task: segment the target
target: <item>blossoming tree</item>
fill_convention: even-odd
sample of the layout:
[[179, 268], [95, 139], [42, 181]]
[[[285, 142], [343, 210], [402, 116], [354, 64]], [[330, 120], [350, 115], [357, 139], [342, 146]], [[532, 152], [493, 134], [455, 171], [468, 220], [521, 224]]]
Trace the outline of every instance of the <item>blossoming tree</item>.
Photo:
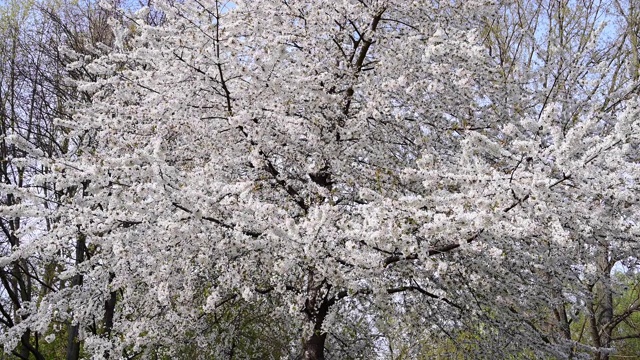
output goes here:
[[[75, 105], [74, 119], [57, 122], [68, 129], [74, 151], [50, 160], [53, 172], [44, 179], [64, 191], [55, 228], [37, 240], [37, 248], [15, 251], [39, 251], [53, 259], [68, 251], [70, 239], [76, 239], [76, 256], [67, 257], [60, 279], [82, 279], [43, 298], [24, 314], [24, 325], [45, 334], [52, 321], [67, 320], [76, 325], [86, 353], [96, 358], [174, 353], [185, 343], [194, 343], [210, 356], [222, 356], [226, 349], [209, 329], [229, 303], [237, 299], [256, 304], [270, 298], [273, 319], [285, 319], [291, 333], [302, 331], [303, 341], [294, 351], [306, 359], [326, 359], [325, 349], [349, 352], [353, 349], [332, 344], [328, 334], [348, 328], [355, 317], [369, 325], [370, 346], [379, 354], [394, 354], [383, 334], [446, 336], [465, 329], [482, 335], [472, 349], [482, 356], [511, 353], [567, 357], [575, 353], [607, 354], [611, 341], [580, 348], [566, 332], [571, 311], [595, 306], [594, 286], [611, 289], [601, 270], [621, 261], [633, 269], [638, 248], [638, 65], [614, 54], [629, 44], [623, 35], [608, 39], [597, 14], [587, 13], [590, 32], [580, 34], [566, 8], [550, 11], [549, 21], [540, 20], [544, 4], [383, 0], [360, 1], [193, 1], [161, 1], [125, 20], [113, 21], [114, 45], [97, 58], [76, 55], [68, 69], [84, 69], [91, 77], [73, 84], [92, 101]], [[150, 26], [144, 20], [152, 10], [162, 13], [162, 22]]]

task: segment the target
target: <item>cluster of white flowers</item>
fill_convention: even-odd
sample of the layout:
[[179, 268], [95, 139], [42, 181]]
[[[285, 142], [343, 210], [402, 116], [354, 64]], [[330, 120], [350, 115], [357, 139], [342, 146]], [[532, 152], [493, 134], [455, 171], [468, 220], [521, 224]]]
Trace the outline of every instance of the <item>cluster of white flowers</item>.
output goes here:
[[[334, 327], [343, 319], [370, 311], [400, 317], [416, 314], [443, 333], [480, 323], [497, 330], [504, 347], [489, 342], [481, 348], [508, 351], [527, 349], [562, 355], [572, 339], [546, 342], [533, 314], [545, 303], [586, 296], [582, 289], [567, 282], [577, 266], [591, 266], [595, 252], [620, 260], [638, 253], [640, 166], [636, 155], [640, 141], [640, 116], [635, 92], [600, 93], [601, 100], [579, 97], [565, 100], [578, 83], [553, 91], [527, 84], [553, 69], [535, 69], [512, 58], [514, 70], [498, 62], [484, 39], [486, 20], [497, 4], [466, 4], [463, 12], [427, 1], [238, 1], [226, 8], [213, 1], [159, 1], [154, 5], [164, 11], [164, 23], [151, 26], [139, 20], [151, 11], [145, 7], [134, 24], [113, 24], [116, 40], [110, 54], [69, 64], [69, 70], [82, 68], [93, 76], [90, 81], [77, 81], [77, 90], [91, 96], [91, 101], [76, 108], [75, 124], [66, 123], [69, 138], [78, 141], [77, 151], [55, 161], [59, 168], [46, 180], [67, 191], [54, 229], [35, 242], [49, 257], [67, 252], [81, 240], [88, 256], [72, 265], [65, 257], [59, 279], [83, 278], [73, 289], [50, 293], [24, 315], [24, 326], [54, 319], [52, 308], [69, 316], [80, 326], [86, 352], [98, 359], [105, 354], [176, 348], [195, 339], [208, 347], [212, 340], [201, 333], [232, 300], [261, 305], [261, 298], [274, 299], [274, 313], [292, 314], [291, 331], [307, 328], [306, 354]], [[113, 294], [117, 296], [110, 338], [87, 331]], [[589, 78], [601, 75], [587, 62], [569, 70]], [[1, 337], [6, 350], [14, 347], [20, 334], [16, 327]], [[394, 331], [411, 333], [410, 326], [399, 320]], [[583, 48], [570, 55], [588, 57], [592, 48]], [[29, 209], [1, 209], [3, 217]], [[10, 263], [21, 256], [0, 258], [0, 263]], [[447, 22], [433, 22], [434, 15], [447, 18]]]

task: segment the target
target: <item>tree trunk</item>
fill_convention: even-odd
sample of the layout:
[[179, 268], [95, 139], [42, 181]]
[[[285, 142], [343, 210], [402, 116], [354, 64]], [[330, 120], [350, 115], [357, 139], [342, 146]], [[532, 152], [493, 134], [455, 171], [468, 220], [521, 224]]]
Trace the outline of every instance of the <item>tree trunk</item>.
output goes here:
[[29, 350], [27, 346], [29, 344], [30, 340], [30, 333], [31, 332], [27, 331], [21, 336], [21, 340], [20, 355], [23, 358], [28, 359], [30, 354]]
[[[609, 258], [609, 252], [607, 247], [605, 247], [598, 264], [602, 275], [602, 279], [599, 285], [596, 285], [596, 296], [600, 297], [599, 302], [600, 310], [598, 315], [600, 338], [600, 345], [604, 348], [610, 348], [612, 344], [611, 338], [612, 332], [611, 323], [613, 319], [614, 308], [613, 297], [613, 293], [611, 281], [611, 270], [613, 263]], [[609, 354], [605, 352], [600, 354], [599, 359], [604, 360], [609, 360]]]
[[326, 333], [320, 333], [320, 331], [314, 329], [314, 334], [305, 342], [303, 346], [304, 356], [304, 360], [324, 360], [324, 346], [326, 338]]
[[[336, 299], [334, 298], [324, 298], [315, 312], [309, 312], [313, 315], [308, 318], [313, 321], [314, 325], [313, 333], [309, 339], [304, 342], [303, 347], [303, 360], [325, 360], [324, 354], [326, 335], [327, 334], [322, 332], [322, 326], [330, 307], [335, 303]], [[307, 307], [311, 306], [315, 301], [307, 301]]]
[[69, 326], [68, 335], [67, 349], [66, 356], [66, 360], [79, 360], [80, 344], [77, 338], [78, 337], [79, 329], [78, 325], [72, 325], [74, 326]]
[[[69, 325], [68, 332], [68, 342], [67, 349], [66, 360], [78, 360], [80, 351], [80, 343], [78, 338], [79, 332], [79, 325]], [[76, 266], [84, 261], [85, 241], [85, 235], [80, 232], [76, 245]], [[73, 281], [73, 285], [77, 286], [81, 286], [83, 282], [83, 278], [81, 274], [76, 274]]]
[[[611, 271], [615, 261], [610, 258], [610, 252], [607, 244], [599, 245], [599, 253], [596, 260], [598, 268], [601, 278], [593, 285], [593, 295], [595, 303], [591, 304], [591, 331], [595, 346], [601, 349], [607, 349], [611, 347], [612, 343], [612, 323], [614, 311], [613, 294], [611, 279]], [[609, 360], [610, 356], [607, 350], [599, 350], [593, 357], [597, 360]]]
[[[115, 311], [115, 307], [117, 300], [117, 295], [115, 291], [112, 291], [108, 300], [105, 301], [104, 327], [105, 331], [104, 337], [105, 336], [110, 339], [111, 338], [111, 334], [113, 327], [113, 322]], [[110, 284], [115, 277], [115, 273], [109, 273], [109, 282]], [[106, 351], [104, 355], [105, 359], [110, 359], [110, 352]]]

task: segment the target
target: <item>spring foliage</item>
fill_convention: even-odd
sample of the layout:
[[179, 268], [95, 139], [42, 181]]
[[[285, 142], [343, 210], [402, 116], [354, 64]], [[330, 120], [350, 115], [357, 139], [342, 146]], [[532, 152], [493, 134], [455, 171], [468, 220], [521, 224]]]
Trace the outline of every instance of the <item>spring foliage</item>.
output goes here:
[[[556, 9], [532, 2], [357, 0], [333, 1], [158, 1], [130, 16], [113, 16], [113, 44], [98, 44], [85, 54], [63, 47], [69, 70], [84, 73], [67, 82], [86, 97], [72, 104], [73, 118], [57, 119], [70, 149], [56, 156], [43, 156], [17, 135], [5, 138], [52, 170], [34, 177], [34, 184], [53, 186], [60, 196], [56, 210], [40, 208], [36, 188], [12, 189], [25, 200], [19, 205], [0, 208], [2, 214], [55, 219], [51, 232], [23, 229], [16, 235], [31, 239], [0, 260], [5, 264], [35, 256], [64, 268], [57, 277], [66, 284], [19, 309], [24, 319], [2, 335], [4, 347], [10, 351], [26, 328], [44, 335], [56, 332], [52, 324], [65, 321], [76, 325], [87, 357], [173, 354], [187, 344], [196, 344], [204, 356], [221, 356], [232, 341], [211, 330], [232, 300], [269, 308], [269, 319], [286, 319], [279, 331], [303, 336], [289, 345], [308, 359], [322, 359], [324, 347], [353, 356], [364, 349], [393, 356], [390, 338], [437, 337], [468, 331], [469, 351], [481, 357], [527, 354], [562, 357], [610, 348], [612, 343], [580, 347], [562, 332], [564, 319], [553, 309], [574, 314], [599, 301], [593, 286], [610, 289], [612, 265], [634, 270], [638, 252], [640, 109], [638, 98], [638, 64], [622, 54], [629, 45], [623, 26], [607, 25], [607, 17], [587, 8], [571, 5]], [[351, 346], [335, 343], [327, 335], [351, 332], [365, 333], [369, 340]], [[111, 298], [114, 303], [112, 321], [101, 323]], [[150, 13], [162, 21], [149, 24]]]

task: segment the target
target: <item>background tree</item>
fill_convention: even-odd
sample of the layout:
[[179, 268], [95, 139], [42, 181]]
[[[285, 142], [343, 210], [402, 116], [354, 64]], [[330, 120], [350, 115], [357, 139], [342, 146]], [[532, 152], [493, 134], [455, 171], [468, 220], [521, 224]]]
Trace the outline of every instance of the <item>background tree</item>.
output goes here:
[[[57, 277], [67, 263], [84, 257], [86, 249], [73, 253], [66, 240], [61, 240], [60, 247], [52, 248], [38, 239], [54, 228], [59, 219], [51, 212], [63, 203], [62, 198], [75, 192], [74, 187], [59, 187], [50, 181], [51, 168], [56, 166], [53, 157], [74, 151], [73, 139], [63, 136], [64, 130], [55, 124], [55, 120], [71, 118], [67, 106], [72, 101], [88, 101], [79, 93], [65, 84], [66, 77], [79, 78], [88, 74], [80, 69], [68, 71], [64, 67], [70, 62], [67, 55], [59, 51], [61, 45], [90, 56], [90, 48], [113, 35], [106, 21], [109, 15], [92, 3], [38, 2], [10, 1], [2, 4], [3, 57], [2, 80], [2, 151], [4, 211], [0, 222], [6, 241], [4, 269], [1, 273], [4, 294], [2, 298], [3, 332], [11, 338], [20, 337], [19, 347], [12, 352], [19, 358], [62, 358], [66, 352], [68, 359], [79, 358], [79, 344], [75, 339], [73, 326], [69, 332], [69, 346], [57, 346], [62, 342], [53, 340], [52, 330], [63, 328], [64, 318], [47, 314], [40, 323], [24, 321], [45, 297], [68, 291], [68, 282]], [[7, 344], [4, 351], [11, 351], [14, 345]], [[101, 14], [102, 18], [94, 21], [94, 13]], [[29, 208], [25, 213], [20, 208]]]
[[[570, 135], [590, 120], [594, 123], [589, 131], [603, 136], [611, 134], [616, 118], [631, 110], [623, 101], [637, 92], [637, 29], [633, 19], [634, 5], [617, 2], [593, 1], [579, 4], [567, 1], [518, 1], [503, 7], [499, 20], [487, 24], [486, 37], [490, 51], [498, 56], [505, 81], [512, 89], [526, 83], [524, 97], [539, 93], [528, 106], [534, 108], [538, 118], [544, 118], [546, 111], [551, 111], [556, 124], [546, 125], [536, 132], [536, 136], [552, 135], [554, 140], [542, 138], [541, 148], [551, 149], [558, 140]], [[583, 206], [591, 210], [580, 218], [561, 220], [562, 227], [571, 234], [570, 238], [592, 238], [570, 253], [564, 243], [556, 250], [567, 269], [560, 272], [557, 265], [547, 267], [548, 278], [558, 280], [557, 295], [553, 311], [556, 333], [567, 339], [574, 337], [571, 324], [581, 311], [589, 318], [590, 346], [607, 349], [613, 347], [612, 335], [616, 327], [636, 310], [616, 312], [615, 305], [616, 272], [620, 272], [620, 263], [627, 269], [637, 269], [635, 234], [627, 228], [634, 222], [632, 213], [625, 212], [634, 200], [617, 202], [613, 196], [605, 200], [607, 192], [630, 195], [628, 186], [634, 182], [633, 170], [628, 173], [621, 169], [613, 173], [618, 179], [607, 178], [599, 187], [590, 191], [599, 195]], [[575, 183], [575, 177], [569, 170], [557, 168], [556, 172], [563, 175], [557, 180], [573, 188], [584, 188], [586, 184]], [[594, 222], [592, 218], [603, 219], [602, 212], [625, 219], [620, 223], [610, 218], [611, 223]], [[632, 163], [637, 164], [637, 155], [631, 150], [623, 155]], [[596, 169], [588, 178], [589, 183], [594, 181], [594, 174], [606, 174], [610, 169]], [[546, 155], [554, 167], [563, 157]], [[602, 155], [598, 153], [582, 160], [592, 162]], [[629, 143], [630, 149], [637, 149], [637, 139]], [[595, 358], [609, 358], [605, 350]], [[526, 155], [527, 159], [536, 160], [536, 156]], [[582, 331], [579, 341], [586, 342]], [[573, 150], [584, 156], [585, 152]], [[563, 195], [562, 201], [570, 199]], [[565, 278], [573, 272], [573, 277]]]
[[[638, 235], [637, 80], [633, 75], [633, 26], [607, 27], [599, 12], [605, 3], [521, 2], [496, 3], [404, 1], [258, 1], [229, 3], [193, 0], [181, 2], [159, 1], [132, 14], [107, 2], [78, 32], [59, 15], [51, 16], [61, 28], [61, 53], [73, 97], [71, 116], [57, 120], [67, 150], [33, 159], [51, 164], [45, 178], [59, 196], [52, 229], [38, 236], [31, 254], [47, 253], [63, 288], [48, 292], [20, 321], [43, 334], [54, 321], [69, 322], [67, 358], [77, 359], [81, 350], [93, 357], [177, 356], [196, 345], [201, 356], [227, 357], [236, 354], [265, 354], [248, 343], [255, 325], [238, 316], [248, 313], [279, 324], [272, 329], [287, 335], [269, 349], [315, 359], [367, 356], [367, 352], [415, 357], [430, 350], [424, 345], [393, 353], [396, 342], [433, 338], [446, 347], [450, 341], [472, 357], [567, 357], [588, 353], [605, 357], [612, 339], [604, 329], [611, 326], [614, 283], [610, 273], [619, 260], [634, 269]], [[578, 312], [591, 319], [598, 334], [590, 348], [575, 342], [569, 321]], [[4, 258], [26, 259], [22, 245]], [[13, 205], [1, 211], [25, 216], [25, 209]], [[7, 332], [7, 349], [20, 334]], [[633, 19], [629, 9], [620, 12], [620, 19]], [[19, 151], [29, 151], [29, 144], [17, 143]], [[35, 188], [20, 191], [32, 197]]]
[[[43, 157], [50, 157], [57, 152], [56, 131], [52, 121], [62, 102], [51, 79], [59, 68], [58, 64], [43, 51], [49, 35], [47, 25], [38, 22], [33, 2], [10, 1], [3, 4], [0, 29], [3, 41], [0, 53], [3, 58], [0, 70], [0, 102], [1, 136], [0, 149], [3, 211], [0, 224], [2, 230], [3, 260], [0, 276], [2, 292], [0, 303], [3, 332], [12, 339], [7, 351], [13, 350], [14, 355], [20, 358], [44, 358], [40, 348], [41, 338], [46, 329], [24, 321], [33, 307], [55, 286], [52, 272], [56, 265], [49, 262], [47, 256], [33, 240], [39, 233], [51, 230], [52, 220], [48, 216], [55, 207], [55, 193], [46, 185], [35, 180], [48, 172], [49, 164]], [[16, 209], [29, 209], [24, 213]]]

